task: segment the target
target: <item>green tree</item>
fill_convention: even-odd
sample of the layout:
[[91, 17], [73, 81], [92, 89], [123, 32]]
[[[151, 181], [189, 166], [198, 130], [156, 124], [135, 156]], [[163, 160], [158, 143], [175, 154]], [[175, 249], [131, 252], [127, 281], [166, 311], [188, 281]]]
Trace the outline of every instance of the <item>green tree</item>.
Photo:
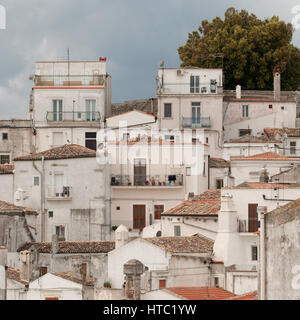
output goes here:
[[185, 45], [178, 48], [179, 55], [182, 62], [181, 67], [191, 66], [211, 68], [223, 67], [225, 78], [225, 89], [234, 89], [238, 83], [245, 89], [260, 89], [271, 90], [273, 87], [273, 73], [275, 69], [281, 71], [282, 87], [283, 90], [296, 90], [300, 84], [300, 50], [291, 44], [293, 33], [293, 29], [291, 24], [280, 20], [277, 16], [263, 20], [258, 19], [254, 14], [250, 14], [245, 10], [238, 11], [234, 8], [226, 9], [224, 21], [219, 17], [214, 18], [211, 22], [203, 20], [200, 27], [188, 35], [188, 39]]

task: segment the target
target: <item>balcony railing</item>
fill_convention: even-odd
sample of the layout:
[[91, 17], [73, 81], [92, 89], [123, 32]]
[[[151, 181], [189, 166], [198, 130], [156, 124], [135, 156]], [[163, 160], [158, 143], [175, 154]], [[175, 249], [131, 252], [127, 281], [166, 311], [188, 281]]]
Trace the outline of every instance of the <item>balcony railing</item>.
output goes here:
[[127, 175], [112, 175], [111, 178], [111, 186], [140, 186], [147, 187], [145, 186], [154, 187], [167, 187], [182, 186], [183, 184], [183, 175], [181, 174], [173, 174], [175, 175], [169, 174], [171, 175], [156, 175], [152, 176], [146, 175], [137, 175], [133, 176]]
[[72, 111], [68, 112], [47, 112], [46, 119], [49, 122], [95, 122], [100, 121], [101, 117], [99, 112], [73, 111], [75, 112]]
[[68, 200], [72, 198], [72, 187], [68, 186], [64, 186], [61, 188], [60, 188], [56, 186], [48, 185], [47, 190], [47, 197], [48, 199], [63, 200]]
[[185, 128], [210, 128], [211, 126], [210, 117], [191, 118], [186, 117], [182, 117], [182, 127]]
[[34, 82], [35, 86], [87, 86], [104, 85], [104, 79], [102, 75], [69, 75], [71, 76], [65, 75], [44, 75], [40, 76], [36, 75], [34, 78]]
[[238, 223], [238, 231], [243, 233], [248, 232], [250, 233], [255, 232], [258, 230], [258, 220], [254, 219], [249, 221], [250, 220], [240, 220], [239, 218]]

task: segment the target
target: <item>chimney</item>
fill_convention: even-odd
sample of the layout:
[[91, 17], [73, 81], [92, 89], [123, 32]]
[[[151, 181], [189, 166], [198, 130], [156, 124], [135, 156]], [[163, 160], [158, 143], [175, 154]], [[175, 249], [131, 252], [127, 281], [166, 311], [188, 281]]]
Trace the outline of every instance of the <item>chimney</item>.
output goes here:
[[86, 263], [83, 263], [83, 261], [82, 256], [72, 256], [72, 274], [73, 278], [80, 280], [82, 280], [84, 283], [87, 275]]
[[129, 236], [129, 234], [128, 229], [123, 225], [121, 225], [116, 229], [115, 234], [115, 247], [116, 249], [126, 244], [128, 240]]
[[30, 282], [32, 273], [32, 253], [29, 251], [24, 251], [20, 252], [20, 279], [24, 281]]
[[238, 85], [236, 87], [236, 99], [241, 99], [241, 87], [242, 86]]
[[195, 196], [194, 192], [189, 192], [188, 195], [187, 200], [192, 201], [193, 201], [193, 200]]
[[280, 79], [281, 77], [280, 72], [276, 71], [273, 75], [274, 79], [274, 100], [276, 101], [280, 101], [281, 91], [281, 79]]
[[137, 260], [131, 260], [124, 264], [123, 271], [125, 275], [126, 280], [124, 281], [126, 282], [125, 289], [125, 300], [140, 300], [141, 298], [141, 275], [144, 273], [145, 269], [144, 265], [139, 261]]
[[264, 168], [262, 169], [264, 170], [262, 170], [259, 178], [259, 182], [263, 183], [267, 183], [269, 182], [269, 178], [267, 170]]
[[106, 62], [107, 58], [105, 57], [100, 57], [99, 60], [101, 62]]

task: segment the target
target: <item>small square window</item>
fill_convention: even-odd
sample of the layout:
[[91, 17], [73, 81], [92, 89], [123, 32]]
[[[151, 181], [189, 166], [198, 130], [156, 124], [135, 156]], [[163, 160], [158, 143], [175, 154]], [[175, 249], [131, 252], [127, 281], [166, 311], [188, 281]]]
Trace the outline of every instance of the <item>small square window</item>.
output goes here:
[[216, 189], [220, 189], [223, 188], [223, 179], [217, 179], [216, 182]]
[[273, 107], [271, 103], [269, 106], [269, 109], [272, 109]]
[[39, 178], [40, 177], [36, 176], [34, 178], [34, 186], [39, 186]]
[[49, 218], [53, 218], [53, 211], [48, 211], [48, 214]]
[[0, 164], [6, 164], [10, 163], [10, 156], [8, 155], [0, 155]]
[[174, 236], [181, 236], [181, 227], [179, 226], [174, 226]]
[[8, 140], [8, 133], [2, 133], [2, 140]]
[[191, 167], [186, 167], [186, 176], [191, 176]]
[[252, 261], [257, 261], [258, 252], [257, 250], [257, 246], [251, 246], [251, 253]]
[[164, 106], [164, 117], [167, 118], [171, 118], [172, 116], [172, 104], [170, 103], [165, 103]]
[[118, 211], [120, 211], [120, 206], [117, 206], [116, 209]]

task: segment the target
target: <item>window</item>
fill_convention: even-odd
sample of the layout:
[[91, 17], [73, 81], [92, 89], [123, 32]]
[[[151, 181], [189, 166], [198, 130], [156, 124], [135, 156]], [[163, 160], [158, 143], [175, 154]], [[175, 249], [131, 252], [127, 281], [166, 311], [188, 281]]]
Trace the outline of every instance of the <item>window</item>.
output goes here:
[[63, 121], [63, 100], [53, 100], [53, 121]]
[[246, 105], [243, 105], [242, 108], [242, 117], [248, 117], [248, 110], [249, 108], [248, 107], [250, 106]]
[[175, 136], [173, 135], [165, 135], [165, 140], [170, 142], [174, 142], [175, 140]]
[[252, 261], [257, 261], [258, 255], [257, 246], [251, 246], [251, 257]]
[[174, 236], [181, 236], [181, 227], [179, 226], [174, 226]]
[[161, 218], [161, 213], [164, 212], [164, 205], [154, 205], [154, 217], [156, 220], [160, 220]]
[[207, 87], [201, 87], [201, 93], [207, 93]]
[[285, 109], [284, 106], [281, 106], [281, 110], [284, 110]]
[[10, 163], [10, 156], [8, 155], [2, 155], [4, 154], [0, 155], [0, 164], [5, 164]]
[[186, 167], [186, 176], [191, 176], [191, 167]]
[[220, 189], [223, 188], [223, 179], [216, 179], [216, 189]]
[[214, 277], [214, 285], [215, 287], [219, 287], [219, 278], [218, 277]]
[[251, 129], [239, 129], [239, 136], [248, 135], [246, 134], [251, 134]]
[[36, 176], [34, 178], [34, 186], [39, 186], [39, 178], [40, 177]]
[[56, 235], [57, 235], [59, 239], [65, 239], [65, 227], [61, 225], [60, 226], [56, 226]]
[[144, 205], [133, 205], [133, 228], [136, 229], [142, 230], [145, 226], [145, 222], [146, 216], [145, 218], [146, 206]]
[[207, 137], [206, 137], [206, 144], [210, 143], [209, 142], [209, 138]]
[[169, 118], [172, 117], [172, 107], [171, 103], [165, 103], [164, 106], [164, 116], [165, 118]]
[[269, 106], [269, 109], [272, 109], [273, 107], [271, 103]]
[[[143, 185], [147, 184], [146, 167], [146, 159], [135, 159], [134, 164], [134, 185]], [[149, 181], [148, 182], [149, 184]]]
[[159, 280], [159, 289], [163, 289], [166, 288], [166, 281], [164, 278], [163, 280]]
[[258, 231], [258, 215], [257, 210], [258, 204], [253, 204], [249, 203], [248, 206], [248, 232], [254, 232]]
[[291, 141], [290, 144], [290, 154], [296, 154], [296, 141]]
[[54, 216], [53, 211], [48, 211], [48, 214], [49, 218], [53, 218], [53, 214]]
[[199, 93], [200, 84], [199, 77], [200, 76], [190, 76], [190, 93]]
[[216, 89], [217, 81], [215, 79], [211, 79], [213, 80], [210, 80], [210, 92], [212, 93], [216, 93]]
[[2, 133], [2, 140], [8, 140], [8, 133]]
[[47, 274], [48, 270], [47, 267], [40, 267], [39, 272], [39, 276], [42, 277], [43, 275]]
[[201, 111], [200, 102], [192, 102], [192, 124], [200, 124], [201, 116]]
[[85, 135], [85, 147], [86, 147], [92, 150], [96, 151], [97, 149], [97, 133], [95, 132], [86, 132]]
[[52, 136], [53, 142], [52, 140], [52, 145], [55, 147], [62, 146], [64, 144], [63, 137], [63, 132], [53, 132]]

